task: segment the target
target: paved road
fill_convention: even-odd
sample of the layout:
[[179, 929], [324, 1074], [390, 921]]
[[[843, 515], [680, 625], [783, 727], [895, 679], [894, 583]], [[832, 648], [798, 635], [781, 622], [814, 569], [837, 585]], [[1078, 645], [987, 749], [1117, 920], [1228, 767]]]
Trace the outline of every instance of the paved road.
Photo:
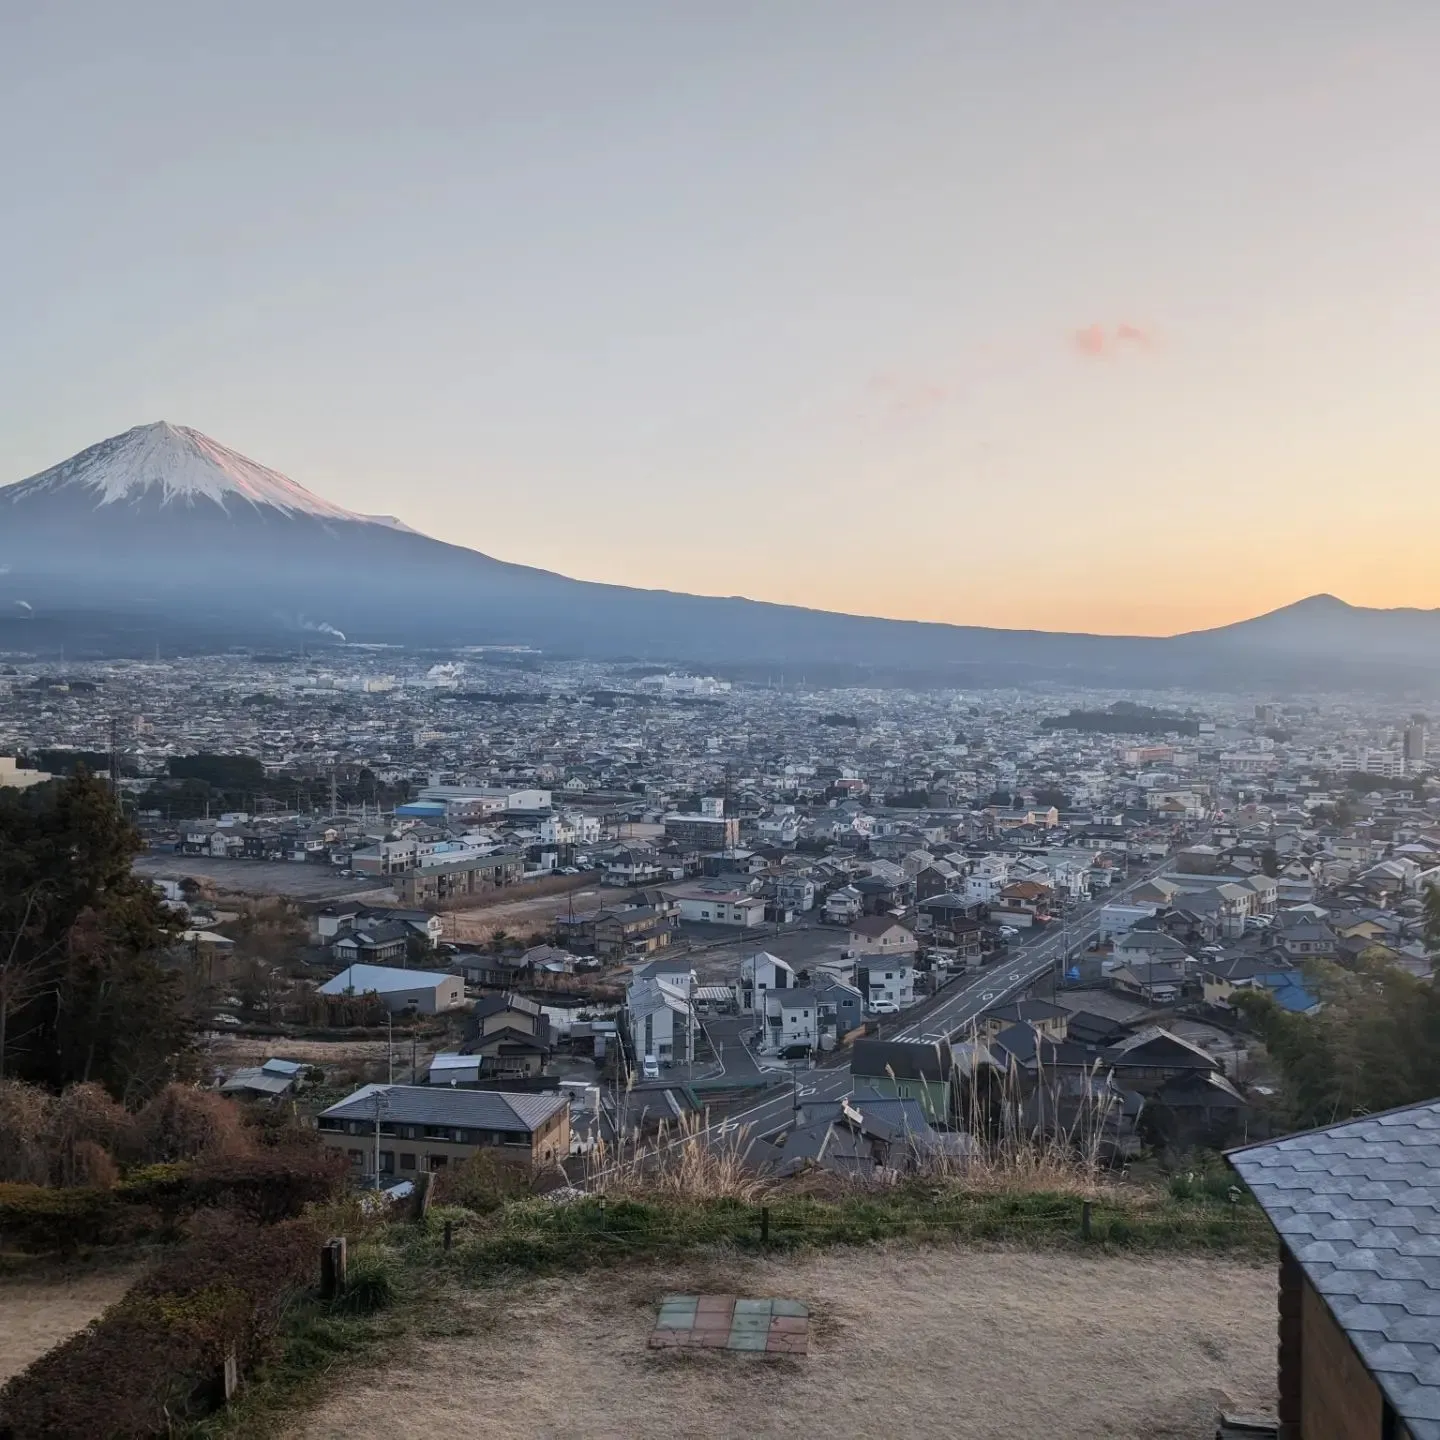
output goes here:
[[1026, 936], [1001, 959], [963, 983], [952, 985], [925, 1006], [902, 1017], [907, 1022], [897, 1031], [882, 1030], [883, 1038], [899, 1040], [964, 1039], [970, 1026], [983, 1011], [1019, 996], [1074, 950], [1083, 950], [1097, 934], [1095, 918], [1103, 905], [1122, 902], [1132, 891], [1166, 867], [1168, 859], [1131, 879], [1118, 894], [1107, 894], [1072, 911], [1065, 921]]

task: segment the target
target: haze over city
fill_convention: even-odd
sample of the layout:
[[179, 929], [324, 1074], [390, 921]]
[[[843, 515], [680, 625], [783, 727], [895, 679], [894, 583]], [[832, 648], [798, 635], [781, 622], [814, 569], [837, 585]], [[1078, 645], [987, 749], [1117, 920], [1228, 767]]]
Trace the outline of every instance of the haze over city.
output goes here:
[[257, 4], [218, 14], [175, 5], [44, 7], [6, 16], [0, 54], [0, 141], [12, 211], [0, 237], [0, 482], [17, 481], [104, 437], [159, 418], [199, 428], [339, 504], [509, 559], [588, 579], [967, 624], [1158, 635], [1227, 622], [1324, 590], [1369, 606], [1440, 605], [1427, 542], [1439, 514], [1434, 386], [1440, 371], [1435, 194], [1424, 178], [1440, 145], [1433, 67], [1440, 13], [1425, 4], [1310, 4], [925, 5], [559, 5], [506, 17], [492, 7]]

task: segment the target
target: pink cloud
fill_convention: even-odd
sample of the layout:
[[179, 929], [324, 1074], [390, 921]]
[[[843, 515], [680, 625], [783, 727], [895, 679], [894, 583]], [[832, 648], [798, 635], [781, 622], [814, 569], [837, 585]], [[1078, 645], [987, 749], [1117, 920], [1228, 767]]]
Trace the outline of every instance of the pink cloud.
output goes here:
[[1137, 346], [1149, 350], [1154, 344], [1153, 332], [1130, 322], [1121, 322], [1110, 329], [1096, 322], [1075, 332], [1073, 336], [1073, 344], [1078, 353], [1088, 358], [1108, 358], [1126, 346]]

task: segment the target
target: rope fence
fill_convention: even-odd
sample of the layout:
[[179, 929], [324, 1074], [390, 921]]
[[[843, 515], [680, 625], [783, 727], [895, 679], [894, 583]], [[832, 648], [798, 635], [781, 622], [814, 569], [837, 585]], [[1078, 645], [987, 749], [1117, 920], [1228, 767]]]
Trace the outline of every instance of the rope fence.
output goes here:
[[746, 1249], [782, 1248], [914, 1238], [1087, 1244], [1143, 1248], [1175, 1246], [1226, 1249], [1262, 1242], [1270, 1235], [1262, 1214], [1252, 1205], [1210, 1205], [1135, 1209], [1077, 1198], [1035, 1206], [1005, 1200], [913, 1208], [861, 1202], [813, 1205], [712, 1202], [706, 1205], [644, 1204], [599, 1197], [537, 1214], [533, 1210], [509, 1211], [461, 1228], [445, 1245], [471, 1249], [501, 1264], [512, 1254], [518, 1263], [535, 1263], [579, 1251], [613, 1253], [724, 1244]]

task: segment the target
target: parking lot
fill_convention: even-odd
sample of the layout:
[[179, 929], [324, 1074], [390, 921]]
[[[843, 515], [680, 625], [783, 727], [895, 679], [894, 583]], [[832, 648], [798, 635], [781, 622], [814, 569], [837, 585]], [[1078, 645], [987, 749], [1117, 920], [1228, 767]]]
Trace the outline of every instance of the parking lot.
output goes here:
[[134, 858], [133, 871], [149, 879], [181, 880], [187, 878], [210, 882], [220, 890], [236, 894], [278, 895], [293, 899], [314, 901], [365, 896], [381, 904], [395, 904], [394, 892], [387, 887], [377, 889], [374, 876], [346, 877], [334, 867], [295, 862], [229, 859], [153, 851]]

